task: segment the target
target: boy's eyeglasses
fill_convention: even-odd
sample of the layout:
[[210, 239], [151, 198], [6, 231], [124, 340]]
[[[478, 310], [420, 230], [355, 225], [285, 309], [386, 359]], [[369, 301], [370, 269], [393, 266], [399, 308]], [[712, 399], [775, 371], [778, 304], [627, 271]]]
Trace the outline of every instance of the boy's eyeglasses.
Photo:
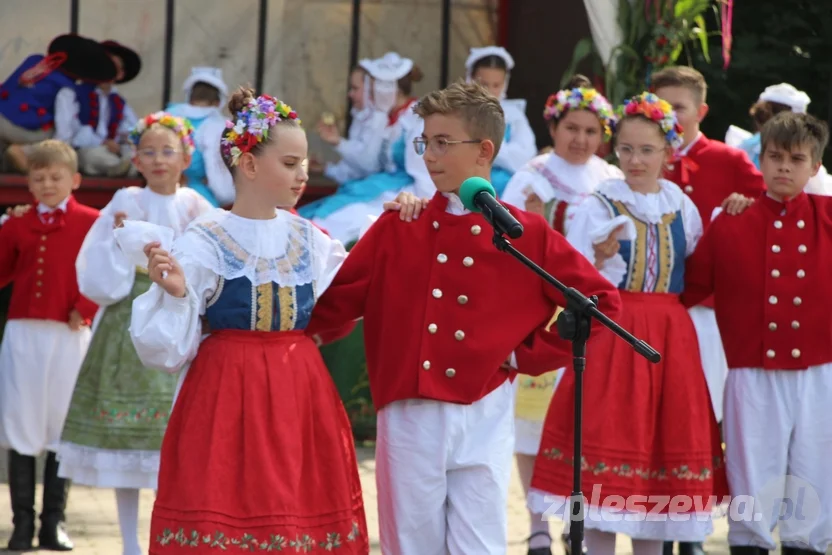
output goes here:
[[176, 149], [166, 148], [160, 151], [156, 151], [151, 149], [146, 149], [138, 151], [138, 156], [142, 159], [147, 161], [151, 161], [155, 160], [158, 156], [165, 160], [169, 160], [176, 156], [180, 151]]
[[439, 157], [445, 155], [450, 145], [465, 144], [479, 144], [483, 142], [482, 140], [450, 140], [441, 137], [428, 139], [422, 137], [418, 137], [413, 140], [414, 147], [417, 154], [423, 156], [426, 151], [429, 148], [433, 155]]

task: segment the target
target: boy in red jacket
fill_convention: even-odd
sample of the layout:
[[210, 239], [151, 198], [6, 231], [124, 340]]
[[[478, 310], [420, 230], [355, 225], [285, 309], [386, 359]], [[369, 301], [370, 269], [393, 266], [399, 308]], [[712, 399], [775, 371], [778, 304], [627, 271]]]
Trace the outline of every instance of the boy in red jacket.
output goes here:
[[735, 514], [732, 506], [728, 538], [732, 555], [761, 555], [776, 548], [771, 532], [779, 522], [783, 555], [825, 553], [832, 542], [832, 473], [828, 472], [832, 453], [832, 420], [829, 409], [832, 399], [832, 291], [828, 285], [832, 270], [832, 198], [805, 194], [804, 187], [817, 172], [829, 137], [827, 125], [808, 115], [784, 112], [766, 123], [761, 136], [761, 169], [769, 191], [738, 216], [719, 215], [706, 231], [687, 267], [684, 301], [690, 307], [713, 295], [717, 322], [723, 339], [729, 372], [726, 386], [723, 429], [725, 433], [727, 474], [732, 496], [749, 496], [754, 499], [754, 513]]
[[9, 481], [15, 528], [8, 545], [10, 550], [31, 550], [35, 527], [35, 458], [41, 451], [47, 451], [39, 544], [42, 549], [65, 551], [73, 547], [62, 526], [68, 490], [67, 480], [58, 477], [55, 454], [77, 375], [90, 339], [89, 325], [97, 309], [96, 305], [80, 295], [76, 279], [75, 261], [86, 234], [98, 216], [98, 211], [77, 203], [71, 194], [80, 184], [77, 155], [69, 145], [55, 140], [47, 140], [35, 146], [29, 157], [29, 188], [36, 201], [36, 206], [21, 216], [8, 219], [0, 229], [0, 287], [14, 283], [0, 354], [0, 447], [9, 449]]
[[[310, 328], [336, 325], [363, 317], [370, 389], [378, 415], [376, 463], [381, 551], [398, 555], [453, 554], [504, 555], [507, 543], [506, 505], [514, 445], [512, 369], [536, 375], [570, 363], [570, 345], [545, 329], [557, 306], [566, 306], [562, 295], [517, 261], [493, 247], [491, 229], [481, 215], [467, 212], [456, 193], [466, 177], [488, 178], [506, 128], [501, 104], [479, 85], [458, 83], [422, 97], [415, 110], [424, 120], [424, 134], [413, 144], [424, 159], [438, 192], [414, 222], [403, 221], [394, 211], [383, 214], [352, 249], [330, 288], [317, 303]], [[618, 292], [595, 268], [540, 216], [506, 207], [526, 230], [514, 246], [568, 285], [599, 297], [600, 308], [614, 319], [621, 307]]]

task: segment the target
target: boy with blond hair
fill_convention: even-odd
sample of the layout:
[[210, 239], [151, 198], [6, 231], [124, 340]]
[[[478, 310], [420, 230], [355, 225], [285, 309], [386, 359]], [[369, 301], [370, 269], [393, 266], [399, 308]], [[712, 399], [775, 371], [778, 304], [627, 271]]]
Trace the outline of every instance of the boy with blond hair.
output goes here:
[[[414, 110], [424, 121], [424, 132], [413, 144], [424, 160], [438, 192], [414, 222], [404, 222], [395, 212], [382, 215], [356, 244], [329, 289], [317, 303], [309, 330], [326, 329], [363, 317], [370, 389], [378, 415], [376, 462], [381, 550], [399, 555], [505, 554], [507, 542], [506, 504], [514, 443], [512, 381], [515, 372], [539, 374], [570, 363], [571, 346], [546, 329], [554, 310], [567, 303], [559, 292], [492, 245], [492, 231], [482, 216], [465, 210], [458, 195], [462, 181], [473, 176], [488, 179], [504, 134], [505, 124], [501, 103], [478, 84], [458, 83], [422, 97]], [[581, 254], [539, 216], [505, 206], [526, 230], [513, 244], [568, 285], [600, 298], [599, 308], [614, 318], [621, 307], [619, 294]]]
[[71, 194], [80, 184], [77, 155], [70, 145], [54, 140], [47, 140], [34, 146], [29, 156], [28, 182], [37, 205], [21, 216], [8, 219], [0, 229], [0, 288], [14, 282], [5, 330], [0, 348], [0, 447], [9, 449], [9, 478], [14, 528], [8, 547], [11, 551], [31, 549], [35, 530], [35, 456], [47, 450], [39, 542], [41, 549], [65, 551], [73, 547], [63, 528], [64, 514], [69, 482], [58, 477], [58, 463], [55, 455], [77, 375], [90, 340], [89, 325], [98, 307], [79, 293], [75, 262], [85, 236], [98, 216], [98, 211], [78, 203]]
[[832, 395], [832, 293], [827, 283], [832, 271], [832, 197], [809, 195], [803, 190], [820, 167], [822, 154], [829, 140], [828, 125], [809, 115], [784, 112], [765, 123], [761, 138], [761, 168], [768, 191], [738, 216], [717, 216], [689, 260], [683, 301], [691, 306], [713, 295], [717, 322], [723, 338], [729, 371], [726, 385], [723, 429], [726, 443], [726, 469], [732, 496], [753, 497], [755, 515], [741, 514], [729, 519], [728, 541], [733, 555], [761, 555], [777, 548], [771, 532], [779, 522], [783, 555], [825, 553], [832, 543], [832, 474], [828, 471], [832, 453], [832, 419], [829, 411]]

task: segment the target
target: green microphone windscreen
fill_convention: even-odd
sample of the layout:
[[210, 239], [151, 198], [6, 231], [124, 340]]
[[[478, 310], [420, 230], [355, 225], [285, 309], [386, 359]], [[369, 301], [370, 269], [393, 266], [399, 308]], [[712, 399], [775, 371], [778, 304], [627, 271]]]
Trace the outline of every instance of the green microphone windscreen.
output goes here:
[[465, 208], [473, 212], [478, 212], [482, 211], [478, 207], [474, 205], [474, 198], [481, 192], [486, 192], [491, 196], [496, 197], [496, 193], [494, 188], [486, 179], [479, 177], [473, 177], [465, 180], [462, 184], [459, 191], [459, 197]]

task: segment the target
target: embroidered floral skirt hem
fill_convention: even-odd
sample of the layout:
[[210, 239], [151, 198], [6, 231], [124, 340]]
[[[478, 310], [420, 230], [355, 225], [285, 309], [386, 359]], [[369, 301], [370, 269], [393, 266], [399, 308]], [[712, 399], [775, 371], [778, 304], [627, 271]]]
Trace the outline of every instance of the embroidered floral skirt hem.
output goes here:
[[149, 289], [151, 282], [146, 274], [137, 273], [131, 294], [121, 301], [105, 308], [95, 329], [90, 346], [80, 370], [63, 430], [58, 454], [60, 475], [81, 484], [95, 487], [156, 488], [160, 451], [178, 379], [175, 375], [145, 368], [137, 355], [128, 332], [134, 299]]
[[[701, 366], [696, 333], [687, 312], [676, 295], [621, 293], [624, 309], [618, 323], [660, 351], [663, 361], [652, 365], [610, 332], [601, 332], [588, 346], [588, 363], [584, 378], [582, 488], [588, 504], [586, 527], [627, 534], [640, 539], [692, 541], [711, 529], [710, 513], [728, 493], [720, 437]], [[569, 368], [558, 385], [548, 413], [534, 473], [529, 504], [541, 512], [555, 510], [552, 503], [543, 503], [545, 495], [568, 499], [572, 491], [574, 372]], [[615, 520], [610, 512], [618, 512]]]
[[182, 385], [163, 443], [157, 496], [151, 523], [151, 555], [214, 553], [221, 550], [366, 553], [370, 552], [353, 438], [347, 416], [331, 378], [314, 343], [301, 332], [263, 332], [224, 330], [213, 333], [203, 341]]

